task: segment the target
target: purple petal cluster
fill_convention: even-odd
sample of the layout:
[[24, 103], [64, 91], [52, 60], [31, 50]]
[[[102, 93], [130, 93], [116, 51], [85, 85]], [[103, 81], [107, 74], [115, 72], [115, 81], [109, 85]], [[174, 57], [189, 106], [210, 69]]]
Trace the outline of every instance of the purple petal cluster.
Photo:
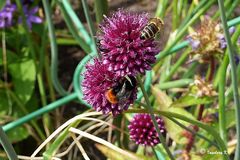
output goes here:
[[[148, 146], [154, 146], [160, 143], [156, 130], [152, 122], [151, 118], [149, 114], [136, 114], [133, 118], [128, 127], [130, 131], [130, 138], [138, 144], [142, 144]], [[164, 125], [164, 121], [158, 116], [154, 117], [156, 118], [158, 125], [162, 134], [165, 135], [166, 133], [166, 131]]]
[[117, 83], [122, 80], [118, 76], [117, 78], [114, 72], [108, 70], [108, 65], [104, 64], [100, 59], [94, 59], [93, 63], [88, 63], [86, 66], [86, 70], [84, 74], [84, 79], [82, 83], [82, 88], [84, 97], [83, 99], [87, 101], [96, 111], [102, 111], [104, 115], [110, 112], [115, 116], [119, 114], [124, 110], [127, 110], [130, 104], [134, 103], [133, 102], [136, 98], [137, 89], [136, 87], [127, 101], [123, 104], [113, 104], [108, 101], [106, 97], [106, 91], [115, 86], [119, 84]]
[[186, 40], [188, 41], [192, 48], [193, 51], [194, 49], [194, 51], [198, 49], [200, 45], [200, 41], [192, 38], [191, 36], [187, 36], [187, 39]]
[[6, 3], [6, 4], [0, 12], [0, 28], [4, 28], [11, 27], [13, 23], [13, 15], [16, 10], [16, 6], [15, 4], [11, 4], [10, 0], [7, 0]]
[[[225, 37], [223, 33], [221, 33], [217, 35], [217, 37], [220, 43], [220, 47], [221, 49], [225, 49], [227, 47], [227, 43]], [[229, 28], [229, 34], [232, 36], [234, 33], [236, 29], [233, 25], [232, 27]]]
[[[28, 5], [24, 5], [26, 6], [23, 6], [23, 11], [25, 15], [27, 24], [30, 29], [32, 28], [32, 23], [42, 23], [42, 19], [40, 17], [36, 16], [37, 11], [38, 13], [39, 8], [38, 6], [31, 8], [30, 9]], [[19, 19], [20, 23], [22, 21], [21, 18]]]
[[[11, 0], [7, 0], [6, 3], [6, 4], [0, 12], [0, 28], [5, 28], [10, 27], [16, 24], [16, 22], [21, 23], [22, 23], [22, 17], [18, 15], [20, 15], [20, 14], [17, 9], [16, 4], [13, 4], [9, 1]], [[39, 8], [38, 6], [31, 8], [28, 6], [32, 4], [31, 0], [22, 0], [21, 2], [23, 5], [23, 11], [25, 15], [28, 27], [31, 29], [32, 27], [32, 23], [42, 23], [42, 19], [40, 17], [36, 16], [37, 11], [38, 13]]]
[[139, 73], [144, 74], [146, 70], [151, 70], [151, 64], [155, 63], [156, 60], [155, 55], [159, 53], [159, 48], [158, 50], [157, 43], [153, 40], [155, 39], [143, 40], [140, 39], [140, 32], [148, 22], [148, 18], [147, 14], [139, 14], [128, 12], [121, 10], [119, 10], [109, 18], [105, 17], [104, 23], [100, 26], [101, 31], [99, 35], [98, 34], [98, 39], [100, 43], [100, 52], [103, 56], [103, 63], [108, 65], [108, 71], [114, 71], [117, 76], [121, 76], [130, 75], [134, 76]]

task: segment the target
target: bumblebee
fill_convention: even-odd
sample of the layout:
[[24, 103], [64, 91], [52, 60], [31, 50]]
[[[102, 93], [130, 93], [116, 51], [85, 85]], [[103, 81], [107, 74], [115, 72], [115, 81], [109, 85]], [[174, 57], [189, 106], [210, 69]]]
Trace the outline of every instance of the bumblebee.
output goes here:
[[113, 87], [108, 89], [105, 93], [105, 96], [108, 101], [112, 104], [120, 104], [118, 105], [123, 106], [130, 97], [132, 95], [134, 88], [135, 90], [136, 85], [136, 81], [135, 77], [131, 76], [127, 77], [123, 77], [125, 78], [123, 80], [118, 82], [117, 85]]
[[156, 17], [157, 18], [150, 18], [149, 22], [147, 24], [143, 29], [140, 34], [140, 39], [145, 40], [149, 39], [154, 38], [157, 33], [161, 30], [164, 24], [162, 20], [161, 19]]

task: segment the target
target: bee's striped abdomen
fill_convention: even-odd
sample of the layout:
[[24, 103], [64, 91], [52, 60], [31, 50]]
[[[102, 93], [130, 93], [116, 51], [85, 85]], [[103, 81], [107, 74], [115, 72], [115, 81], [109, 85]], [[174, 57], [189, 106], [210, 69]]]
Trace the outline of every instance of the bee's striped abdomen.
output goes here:
[[140, 38], [144, 40], [149, 39], [154, 37], [155, 35], [159, 30], [159, 28], [153, 23], [149, 23], [149, 24], [145, 26], [143, 30], [142, 29]]

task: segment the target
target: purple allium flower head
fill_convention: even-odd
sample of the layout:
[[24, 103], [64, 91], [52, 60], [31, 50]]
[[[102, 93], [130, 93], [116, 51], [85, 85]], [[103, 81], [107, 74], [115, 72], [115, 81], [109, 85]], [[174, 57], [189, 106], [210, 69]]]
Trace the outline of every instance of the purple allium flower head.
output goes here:
[[145, 73], [145, 70], [151, 70], [151, 64], [155, 63], [156, 60], [155, 55], [160, 51], [157, 47], [157, 43], [153, 39], [145, 40], [140, 40], [140, 32], [148, 22], [148, 18], [147, 14], [138, 14], [120, 10], [115, 13], [109, 18], [105, 17], [104, 23], [100, 26], [101, 33], [99, 33], [98, 37], [100, 48], [100, 52], [103, 56], [103, 63], [108, 65], [108, 70], [116, 72], [117, 76], [121, 76], [130, 75], [134, 76], [139, 73]]
[[16, 10], [16, 6], [15, 4], [11, 4], [10, 0], [7, 0], [6, 3], [6, 4], [0, 12], [0, 28], [3, 28], [12, 26], [13, 20], [13, 15]]
[[[158, 136], [151, 119], [150, 114], [136, 114], [133, 118], [128, 127], [130, 131], [130, 138], [138, 144], [141, 144], [149, 146], [154, 146], [160, 143]], [[166, 135], [166, 131], [164, 126], [164, 122], [159, 116], [155, 116], [156, 119], [161, 132], [164, 135]]]
[[[32, 27], [32, 23], [42, 23], [42, 19], [39, 17], [35, 15], [38, 11], [39, 9], [39, 7], [37, 6], [29, 9], [29, 6], [28, 5], [24, 5], [23, 8], [24, 13], [26, 17], [27, 24], [30, 30]], [[19, 20], [20, 24], [22, 22], [22, 18], [20, 16]]]
[[82, 82], [82, 88], [84, 97], [83, 99], [87, 101], [96, 111], [102, 111], [104, 115], [110, 112], [115, 116], [119, 114], [124, 110], [128, 109], [129, 105], [133, 103], [137, 96], [137, 87], [135, 87], [129, 96], [127, 100], [126, 98], [124, 104], [116, 103], [114, 104], [110, 102], [109, 101], [106, 96], [106, 92], [110, 89], [118, 85], [121, 80], [120, 78], [116, 78], [116, 76], [114, 72], [108, 70], [108, 65], [101, 63], [103, 62], [99, 59], [94, 59], [94, 63], [93, 64], [89, 63], [86, 65], [86, 70], [84, 74], [84, 79]]

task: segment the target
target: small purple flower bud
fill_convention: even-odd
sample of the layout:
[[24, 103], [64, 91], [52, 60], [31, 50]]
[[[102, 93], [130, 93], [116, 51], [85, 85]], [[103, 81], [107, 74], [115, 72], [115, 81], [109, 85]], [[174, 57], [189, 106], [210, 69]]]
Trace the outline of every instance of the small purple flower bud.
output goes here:
[[198, 49], [200, 45], [200, 41], [198, 40], [194, 40], [191, 36], [187, 36], [187, 39], [186, 39], [190, 44], [193, 50], [197, 50]]
[[[130, 138], [138, 144], [141, 144], [149, 146], [154, 146], [160, 143], [156, 129], [155, 129], [150, 116], [149, 114], [136, 114], [133, 118], [128, 127], [130, 131]], [[154, 117], [156, 118], [160, 131], [163, 135], [166, 135], [166, 131], [164, 125], [164, 121], [158, 116]]]
[[226, 38], [219, 40], [220, 44], [220, 48], [223, 49], [225, 49], [227, 47], [227, 43], [225, 39]]
[[240, 55], [236, 54], [234, 56], [236, 66], [237, 65], [238, 65], [240, 61]]
[[237, 29], [233, 26], [229, 28], [229, 34], [232, 35], [233, 35], [236, 30]]
[[[121, 76], [130, 75], [134, 76], [140, 73], [145, 73], [145, 71], [151, 69], [151, 64], [155, 63], [156, 59], [155, 56], [160, 52], [154, 38], [145, 40], [140, 39], [141, 32], [148, 22], [148, 18], [147, 14], [139, 14], [128, 12], [121, 10], [119, 10], [110, 17], [106, 17], [102, 25], [100, 25], [101, 33], [99, 33], [97, 37], [100, 41], [99, 46], [100, 53], [104, 56], [102, 56], [105, 62], [106, 60], [110, 66], [113, 66], [108, 69], [114, 69], [117, 76]], [[114, 67], [118, 65], [120, 67]]]

